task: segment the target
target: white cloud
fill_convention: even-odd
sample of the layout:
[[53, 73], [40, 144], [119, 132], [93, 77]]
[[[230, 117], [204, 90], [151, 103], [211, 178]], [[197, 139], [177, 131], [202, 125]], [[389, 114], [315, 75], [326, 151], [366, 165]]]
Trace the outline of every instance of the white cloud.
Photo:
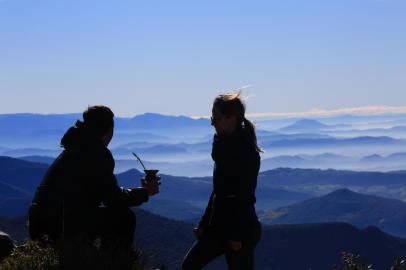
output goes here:
[[377, 105], [373, 106], [369, 106], [349, 108], [345, 108], [333, 109], [329, 110], [316, 108], [309, 111], [303, 112], [274, 112], [256, 113], [252, 113], [247, 116], [255, 118], [276, 117], [312, 117], [329, 116], [333, 116], [347, 114], [370, 115], [375, 115], [392, 113], [395, 114], [402, 113], [406, 113], [406, 106], [394, 106]]
[[[393, 106], [377, 105], [372, 106], [367, 106], [361, 107], [347, 108], [331, 109], [331, 110], [316, 108], [308, 111], [302, 112], [271, 112], [251, 113], [246, 116], [253, 118], [265, 118], [298, 117], [324, 117], [342, 115], [346, 114], [361, 115], [368, 115], [391, 114], [395, 114], [406, 113], [406, 106]], [[194, 118], [209, 118], [209, 116], [191, 116]]]

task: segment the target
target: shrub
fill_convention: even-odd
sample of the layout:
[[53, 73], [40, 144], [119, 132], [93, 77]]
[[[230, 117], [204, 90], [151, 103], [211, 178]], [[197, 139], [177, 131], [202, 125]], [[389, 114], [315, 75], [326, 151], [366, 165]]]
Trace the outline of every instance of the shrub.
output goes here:
[[37, 242], [29, 241], [22, 245], [16, 247], [12, 254], [0, 263], [0, 270], [44, 270], [77, 269], [93, 269], [102, 270], [113, 269], [118, 270], [122, 269], [129, 270], [145, 270], [141, 252], [136, 249], [122, 248], [116, 243], [110, 243], [106, 244], [97, 239], [91, 243], [78, 238], [59, 243], [57, 250], [50, 244], [45, 244]]
[[[373, 270], [373, 265], [369, 264], [365, 261], [358, 255], [350, 254], [352, 253], [343, 252], [342, 255], [342, 266], [339, 270]], [[393, 263], [390, 269], [393, 270], [406, 270], [405, 265], [406, 265], [406, 261], [404, 258], [403, 260], [399, 257], [395, 257], [393, 261]], [[336, 266], [333, 266], [332, 270], [337, 270]]]
[[42, 270], [53, 270], [60, 269], [59, 259], [58, 255], [53, 248], [42, 246], [35, 242], [29, 241], [22, 245], [16, 247], [10, 256], [4, 259], [0, 264], [0, 269], [5, 270], [29, 270], [33, 269]]

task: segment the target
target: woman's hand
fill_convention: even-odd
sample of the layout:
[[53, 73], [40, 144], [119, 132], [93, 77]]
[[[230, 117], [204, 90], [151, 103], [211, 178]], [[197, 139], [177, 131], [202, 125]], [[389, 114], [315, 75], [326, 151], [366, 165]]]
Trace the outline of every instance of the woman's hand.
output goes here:
[[242, 247], [242, 243], [240, 241], [236, 241], [230, 240], [230, 242], [229, 242], [231, 250], [235, 251], [239, 251]]
[[194, 234], [196, 238], [200, 238], [203, 234], [203, 228], [202, 228], [198, 226], [196, 227], [194, 227], [193, 230], [193, 234]]

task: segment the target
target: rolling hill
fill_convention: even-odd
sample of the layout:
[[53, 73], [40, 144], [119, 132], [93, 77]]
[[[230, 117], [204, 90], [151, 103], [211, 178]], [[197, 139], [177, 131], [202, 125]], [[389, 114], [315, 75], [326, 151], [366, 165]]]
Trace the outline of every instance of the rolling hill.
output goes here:
[[352, 224], [360, 228], [365, 228], [371, 225], [378, 227], [382, 230], [391, 234], [406, 237], [406, 203], [402, 201], [357, 193], [347, 189], [340, 189], [326, 195], [307, 200], [288, 206], [264, 213], [261, 219], [268, 224], [292, 224], [311, 223], [334, 222], [343, 222]]

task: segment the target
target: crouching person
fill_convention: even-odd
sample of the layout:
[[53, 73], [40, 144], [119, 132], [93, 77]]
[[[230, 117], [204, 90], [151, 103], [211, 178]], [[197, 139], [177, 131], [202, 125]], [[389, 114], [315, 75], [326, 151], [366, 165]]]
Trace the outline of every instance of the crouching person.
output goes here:
[[133, 242], [135, 226], [135, 215], [128, 207], [137, 206], [148, 201], [149, 197], [159, 193], [159, 176], [144, 182], [142, 187], [127, 189], [118, 186], [116, 178], [113, 173], [115, 164], [111, 153], [107, 147], [113, 136], [114, 124], [114, 113], [106, 106], [94, 106], [88, 108], [83, 114], [83, 122], [79, 121], [65, 133], [61, 141], [61, 145], [64, 149], [49, 168], [37, 190], [29, 211], [28, 220], [30, 237], [34, 240], [42, 240], [46, 238], [55, 243], [65, 239], [74, 238], [78, 236], [92, 241], [96, 239], [102, 243], [113, 239], [119, 241], [121, 245], [130, 248]]

